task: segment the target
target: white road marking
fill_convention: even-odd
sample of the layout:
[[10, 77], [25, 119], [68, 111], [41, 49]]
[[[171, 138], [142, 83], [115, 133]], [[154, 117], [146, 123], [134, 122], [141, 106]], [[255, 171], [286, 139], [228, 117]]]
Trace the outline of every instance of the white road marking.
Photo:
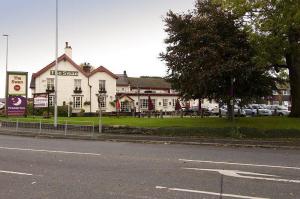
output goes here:
[[[196, 193], [208, 195], [220, 196], [221, 195], [220, 193], [212, 192], [203, 191], [187, 189], [175, 188], [169, 188], [161, 186], [156, 186], [156, 189], [166, 189], [172, 191], [185, 192], [192, 193]], [[247, 196], [231, 194], [224, 194], [223, 192], [222, 196], [225, 197], [237, 198], [248, 199], [270, 199], [268, 198], [257, 197]]]
[[26, 148], [14, 148], [4, 147], [0, 147], [0, 149], [6, 150], [10, 150], [25, 151], [36, 152], [53, 153], [69, 154], [80, 155], [84, 155], [97, 156], [101, 156], [101, 154], [95, 153], [87, 153], [79, 152], [63, 151], [47, 150], [34, 149]]
[[179, 161], [192, 162], [202, 163], [217, 164], [234, 165], [244, 166], [261, 167], [273, 168], [288, 169], [300, 170], [300, 167], [296, 167], [282, 166], [266, 165], [252, 164], [242, 163], [226, 162], [218, 162], [212, 161], [196, 160], [180, 159], [179, 160]]
[[18, 172], [8, 171], [0, 170], [0, 173], [10, 174], [21, 175], [32, 176], [33, 174]]
[[[280, 176], [264, 174], [259, 173], [247, 172], [235, 170], [229, 170], [211, 169], [192, 168], [182, 168], [188, 170], [204, 171], [217, 172], [225, 176], [233, 177], [237, 178], [252, 179], [260, 180], [273, 181], [279, 182], [296, 183], [300, 183], [300, 180], [289, 179], [271, 178], [274, 177], [278, 177]], [[248, 175], [253, 175], [251, 176], [246, 176]], [[265, 176], [266, 177], [261, 177], [261, 176]], [[244, 174], [246, 175], [243, 175]]]

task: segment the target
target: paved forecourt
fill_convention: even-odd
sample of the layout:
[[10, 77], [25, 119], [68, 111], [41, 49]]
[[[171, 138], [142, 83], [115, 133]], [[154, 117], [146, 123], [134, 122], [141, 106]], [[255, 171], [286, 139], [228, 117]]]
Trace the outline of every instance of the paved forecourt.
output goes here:
[[86, 141], [37, 139], [20, 137], [0, 136], [0, 198], [111, 198], [167, 198], [220, 198], [220, 192], [223, 198], [246, 198], [250, 199], [273, 198], [300, 198], [300, 153], [296, 150], [284, 150], [214, 147], [175, 145], [158, 145]]

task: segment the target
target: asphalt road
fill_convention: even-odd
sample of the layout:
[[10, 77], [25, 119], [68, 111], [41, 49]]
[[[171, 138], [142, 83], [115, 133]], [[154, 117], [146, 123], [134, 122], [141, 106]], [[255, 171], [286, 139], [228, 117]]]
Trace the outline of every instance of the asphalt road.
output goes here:
[[120, 198], [157, 199], [190, 199], [208, 198], [219, 199], [221, 191], [224, 198], [247, 198], [251, 199], [270, 198], [295, 199], [300, 198], [300, 150], [286, 150], [216, 147], [184, 145], [172, 145], [120, 143], [92, 141], [42, 139], [4, 136], [0, 136], [0, 199], [87, 199], [91, 198], [116, 199]]

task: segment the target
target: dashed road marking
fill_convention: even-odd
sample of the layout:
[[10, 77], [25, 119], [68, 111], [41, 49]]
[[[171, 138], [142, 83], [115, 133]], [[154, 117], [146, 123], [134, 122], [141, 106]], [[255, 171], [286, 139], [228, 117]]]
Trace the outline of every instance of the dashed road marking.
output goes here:
[[179, 160], [179, 161], [190, 162], [203, 163], [216, 164], [233, 165], [246, 166], [257, 167], [261, 167], [274, 168], [287, 169], [300, 170], [300, 167], [281, 166], [267, 165], [253, 164], [243, 163], [227, 162], [220, 162], [212, 161], [196, 160], [180, 159]]
[[21, 175], [32, 176], [33, 174], [28, 173], [16, 172], [12, 171], [8, 171], [0, 170], [0, 173], [11, 174], [17, 175]]
[[[190, 193], [195, 193], [207, 195], [221, 196], [221, 194], [216, 192], [212, 192], [196, 190], [187, 189], [177, 188], [171, 188], [160, 186], [156, 186], [156, 189], [165, 189], [171, 191], [185, 192]], [[247, 196], [232, 194], [227, 194], [223, 193], [222, 196], [223, 197], [237, 198], [244, 199], [268, 199], [270, 198], [255, 197], [251, 196]]]
[[64, 151], [47, 150], [36, 149], [24, 148], [16, 148], [4, 147], [0, 147], [0, 149], [6, 150], [10, 150], [25, 151], [35, 152], [52, 153], [68, 154], [81, 155], [97, 156], [101, 156], [101, 154], [95, 153], [88, 153], [80, 152]]

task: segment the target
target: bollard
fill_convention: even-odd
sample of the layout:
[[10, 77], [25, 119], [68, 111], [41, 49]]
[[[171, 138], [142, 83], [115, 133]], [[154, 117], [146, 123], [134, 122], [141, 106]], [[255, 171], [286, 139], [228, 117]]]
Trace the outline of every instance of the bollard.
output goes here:
[[16, 124], [16, 131], [18, 131], [19, 121], [19, 119], [17, 119]]
[[65, 136], [67, 136], [67, 119], [65, 122], [65, 126], [64, 133], [65, 131]]
[[223, 197], [223, 178], [224, 178], [222, 174], [221, 173], [220, 186], [220, 195], [219, 199], [222, 199]]
[[39, 126], [39, 132], [41, 135], [42, 129], [42, 123], [40, 119]]

